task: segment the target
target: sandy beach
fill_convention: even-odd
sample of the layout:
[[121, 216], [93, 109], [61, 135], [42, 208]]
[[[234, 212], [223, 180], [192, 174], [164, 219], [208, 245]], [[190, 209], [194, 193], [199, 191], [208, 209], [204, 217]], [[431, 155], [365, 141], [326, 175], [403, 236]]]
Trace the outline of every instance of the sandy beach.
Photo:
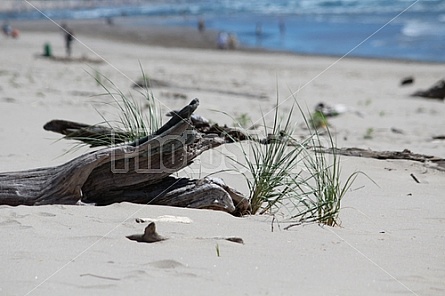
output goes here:
[[[28, 207], [0, 206], [1, 245], [0, 295], [114, 295], [131, 294], [186, 295], [439, 295], [445, 294], [445, 227], [444, 172], [433, 164], [402, 160], [380, 160], [356, 157], [343, 157], [341, 164], [344, 178], [355, 171], [364, 171], [376, 184], [361, 175], [343, 199], [340, 215], [341, 227], [331, 227], [309, 224], [286, 229], [267, 215], [237, 218], [223, 212], [123, 203], [104, 207], [59, 205]], [[98, 24], [89, 33], [87, 24], [71, 24], [77, 39], [73, 44], [73, 59], [87, 58], [101, 63], [56, 61], [41, 57], [45, 43], [50, 43], [54, 56], [65, 57], [62, 32], [52, 24], [17, 24], [22, 34], [15, 40], [0, 36], [0, 107], [2, 111], [0, 133], [0, 172], [7, 172], [59, 165], [90, 150], [84, 146], [73, 150], [73, 142], [61, 140], [59, 135], [43, 130], [43, 125], [54, 118], [94, 124], [104, 121], [100, 113], [112, 118], [116, 113], [108, 96], [101, 96], [105, 91], [94, 79], [100, 72], [125, 93], [139, 94], [130, 86], [142, 76], [141, 67], [147, 76], [166, 83], [151, 90], [165, 112], [179, 109], [197, 97], [201, 104], [196, 112], [217, 123], [232, 125], [233, 119], [221, 112], [225, 112], [234, 117], [247, 113], [254, 122], [261, 123], [261, 114], [269, 116], [278, 99], [283, 111], [289, 110], [295, 100], [305, 109], [312, 110], [320, 102], [333, 106], [341, 104], [347, 112], [329, 120], [338, 147], [353, 147], [382, 151], [400, 151], [408, 149], [415, 153], [445, 158], [444, 141], [432, 138], [445, 135], [445, 106], [443, 101], [410, 97], [418, 89], [426, 89], [444, 77], [445, 65], [399, 61], [303, 56], [289, 54], [240, 50], [215, 50], [215, 32], [207, 32], [205, 36], [188, 29], [148, 30], [138, 37], [118, 27], [111, 30], [104, 24]], [[155, 244], [141, 244], [128, 240], [125, 236], [142, 232], [146, 224], [135, 223], [135, 218], [155, 218], [159, 233], [169, 239]], [[224, 168], [224, 160], [214, 166], [214, 159], [205, 154], [185, 173], [193, 178]], [[244, 179], [238, 174], [225, 172], [217, 175], [231, 186], [248, 195]], [[400, 80], [409, 76], [416, 78], [413, 84], [400, 87]], [[225, 237], [241, 237], [245, 244], [221, 240]], [[295, 113], [295, 122], [302, 122], [301, 114]], [[416, 176], [420, 183], [414, 181], [411, 174]]]

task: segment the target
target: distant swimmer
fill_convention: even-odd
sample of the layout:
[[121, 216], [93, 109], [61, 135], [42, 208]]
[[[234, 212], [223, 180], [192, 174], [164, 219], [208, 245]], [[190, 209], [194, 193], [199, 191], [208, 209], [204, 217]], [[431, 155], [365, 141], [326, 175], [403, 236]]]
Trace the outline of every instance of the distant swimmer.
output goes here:
[[279, 26], [279, 31], [281, 35], [284, 35], [286, 30], [286, 28], [284, 20], [280, 18], [278, 26]]

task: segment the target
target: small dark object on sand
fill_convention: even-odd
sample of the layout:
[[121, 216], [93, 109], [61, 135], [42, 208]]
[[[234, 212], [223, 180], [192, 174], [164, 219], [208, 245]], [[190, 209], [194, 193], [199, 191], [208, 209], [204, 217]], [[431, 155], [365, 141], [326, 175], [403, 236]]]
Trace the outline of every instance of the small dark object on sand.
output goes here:
[[435, 140], [445, 140], [445, 135], [440, 135], [436, 136], [433, 136], [432, 139]]
[[414, 77], [410, 76], [408, 77], [406, 77], [401, 80], [400, 84], [401, 86], [413, 84], [414, 82]]
[[341, 105], [334, 106], [330, 106], [322, 102], [321, 102], [316, 105], [315, 110], [316, 112], [320, 112], [323, 116], [328, 117], [334, 117], [339, 115], [344, 112], [345, 112], [344, 107]]
[[236, 237], [227, 237], [229, 238], [225, 238], [225, 240], [236, 243], [243, 244], [244, 244], [244, 242], [242, 238]]
[[167, 239], [159, 235], [156, 231], [156, 227], [154, 222], [151, 222], [145, 229], [144, 234], [136, 234], [127, 236], [128, 239], [138, 241], [136, 242], [140, 242], [151, 243], [165, 240]]
[[445, 99], [445, 80], [439, 80], [438, 82], [428, 89], [423, 91], [418, 91], [412, 94], [412, 96], [417, 96], [426, 98], [437, 99]]
[[394, 128], [391, 128], [391, 132], [398, 134], [404, 134], [403, 130], [396, 128], [392, 127]]
[[414, 180], [416, 183], [420, 183], [420, 182], [412, 172], [410, 175]]

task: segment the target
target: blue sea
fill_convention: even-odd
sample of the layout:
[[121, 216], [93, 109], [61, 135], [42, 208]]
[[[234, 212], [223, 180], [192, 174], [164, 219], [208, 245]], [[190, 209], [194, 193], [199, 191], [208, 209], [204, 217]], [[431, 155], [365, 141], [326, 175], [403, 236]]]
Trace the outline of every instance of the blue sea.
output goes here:
[[[190, 0], [91, 0], [63, 1], [59, 0], [60, 5], [55, 8], [40, 1], [37, 8], [49, 17], [57, 20], [64, 19], [86, 19], [123, 16], [128, 17], [143, 16], [143, 22], [140, 17], [134, 25], [181, 26], [197, 26], [198, 19], [204, 20], [206, 28], [234, 34], [242, 46], [306, 54], [395, 59], [445, 63], [445, 0], [281, 0], [270, 1], [260, 0], [224, 0], [220, 1]], [[0, 19], [37, 19], [45, 17], [24, 1], [21, 5], [17, 5], [14, 10], [0, 14]]]

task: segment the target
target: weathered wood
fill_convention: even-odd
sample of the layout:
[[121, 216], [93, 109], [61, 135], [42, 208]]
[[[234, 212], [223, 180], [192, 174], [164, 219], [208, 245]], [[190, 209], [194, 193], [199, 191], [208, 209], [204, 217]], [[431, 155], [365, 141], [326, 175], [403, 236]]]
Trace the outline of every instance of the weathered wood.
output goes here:
[[[45, 130], [59, 133], [65, 136], [64, 138], [79, 141], [89, 145], [92, 147], [106, 146], [118, 144], [125, 142], [128, 137], [128, 133], [121, 130], [116, 130], [106, 126], [98, 125], [92, 125], [64, 120], [51, 120], [43, 126]], [[214, 124], [210, 125], [209, 121], [198, 115], [193, 114], [190, 118], [194, 129], [201, 134], [222, 138], [228, 143], [237, 141], [241, 141], [249, 139], [249, 135], [239, 129], [231, 127]], [[172, 116], [176, 112], [171, 112], [166, 115]]]
[[[107, 196], [103, 196], [93, 199], [97, 205], [105, 205], [117, 202], [128, 202], [144, 204], [169, 205], [170, 206], [195, 208], [220, 210], [236, 214], [246, 213], [249, 209], [249, 204], [246, 198], [239, 192], [223, 183], [220, 179], [212, 178], [208, 178], [197, 180], [192, 180], [185, 178], [178, 179], [173, 177], [166, 177], [161, 182], [136, 189], [134, 187], [123, 189], [118, 194], [111, 197]], [[84, 202], [93, 202], [85, 198]]]
[[335, 153], [341, 155], [347, 156], [362, 157], [378, 159], [383, 160], [393, 159], [398, 160], [407, 160], [420, 162], [424, 163], [429, 162], [437, 165], [437, 168], [441, 170], [445, 170], [445, 159], [439, 157], [414, 153], [407, 149], [400, 151], [376, 151], [358, 148], [331, 148], [317, 147], [312, 149], [326, 153]]
[[126, 201], [148, 204], [159, 204], [186, 207], [218, 209], [233, 213], [240, 213], [248, 211], [249, 203], [242, 194], [215, 179], [195, 180], [173, 178], [168, 175], [187, 166], [204, 151], [223, 144], [225, 140], [218, 137], [210, 138], [203, 137], [194, 131], [190, 121], [191, 116], [200, 102], [196, 99], [176, 114], [163, 126], [153, 134], [132, 143], [118, 145], [82, 155], [62, 165], [55, 167], [0, 174], [0, 204], [15, 205], [70, 204], [75, 204], [80, 201], [102, 205]]
[[[436, 169], [445, 170], [445, 159], [433, 156], [412, 153], [410, 150], [396, 151], [379, 151], [367, 150], [353, 147], [351, 148], [339, 148], [311, 147], [314, 149], [327, 153], [332, 153], [334, 152], [338, 154], [348, 156], [363, 157], [379, 159], [399, 159], [422, 162], [428, 162], [436, 164]], [[228, 143], [236, 141], [250, 140], [254, 140], [264, 144], [269, 144], [270, 142], [280, 140], [276, 136], [270, 135], [266, 138], [262, 139], [258, 139], [251, 136], [238, 129], [225, 126], [220, 126], [217, 124], [210, 125], [208, 121], [198, 116], [195, 115], [191, 117], [193, 125], [200, 134], [205, 135], [211, 138]], [[107, 138], [113, 132], [104, 127], [98, 128], [98, 126], [91, 126], [79, 123], [75, 123], [67, 121], [54, 121], [65, 129], [48, 129], [65, 135], [64, 130], [68, 130], [74, 126], [78, 126], [86, 129], [93, 128], [97, 131], [101, 131], [95, 135], [99, 138]], [[53, 120], [46, 125], [52, 125]], [[78, 140], [83, 141], [83, 139], [75, 139]], [[442, 137], [436, 137], [439, 139]]]
[[[199, 100], [194, 100], [180, 111], [171, 112], [172, 118], [155, 133], [130, 143], [123, 143], [82, 155], [60, 166], [8, 173], [0, 173], [0, 204], [14, 205], [74, 204], [80, 202], [106, 205], [118, 202], [127, 202], [222, 210], [237, 215], [250, 212], [250, 203], [241, 193], [226, 185], [220, 179], [208, 178], [200, 180], [192, 180], [184, 178], [174, 178], [169, 175], [189, 165], [195, 158], [205, 151], [229, 142], [251, 139], [251, 137], [236, 129], [211, 125], [206, 121], [196, 116], [191, 117], [199, 104]], [[351, 156], [368, 157], [380, 159], [404, 159], [437, 163], [440, 167], [445, 168], [445, 160], [437, 157], [415, 154], [407, 150], [400, 152], [385, 151], [381, 152], [354, 148], [334, 148], [312, 147], [319, 151]], [[117, 132], [104, 127], [88, 125], [58, 120], [46, 124], [45, 129], [62, 133], [66, 136], [81, 139], [87, 137], [110, 137]], [[255, 139], [266, 145], [272, 141], [279, 141], [280, 137], [269, 137], [263, 140]]]
[[431, 99], [437, 99], [441, 100], [445, 99], [445, 80], [442, 79], [428, 89], [426, 90], [421, 90], [417, 91], [411, 95], [414, 96], [421, 97]]
[[97, 125], [89, 125], [70, 121], [62, 120], [52, 120], [44, 125], [44, 129], [48, 131], [53, 131], [65, 135], [65, 139], [71, 139], [81, 141], [93, 147], [106, 146], [112, 143], [116, 144], [123, 143], [127, 137], [126, 132], [113, 129], [105, 126]]

